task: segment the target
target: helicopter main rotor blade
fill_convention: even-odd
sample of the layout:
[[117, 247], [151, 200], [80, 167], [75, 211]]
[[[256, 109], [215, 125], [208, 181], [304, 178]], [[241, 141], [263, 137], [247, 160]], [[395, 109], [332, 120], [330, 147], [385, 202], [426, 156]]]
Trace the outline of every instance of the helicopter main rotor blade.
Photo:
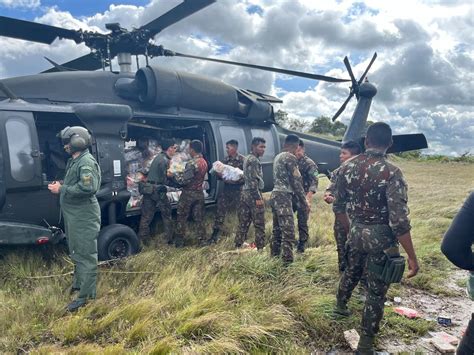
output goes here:
[[343, 104], [332, 118], [333, 123], [345, 109], [348, 103], [354, 94], [352, 91], [351, 92]]
[[53, 26], [28, 21], [20, 20], [2, 16], [0, 16], [0, 36], [15, 38], [30, 41], [47, 44], [51, 44], [57, 37], [74, 40], [76, 43], [80, 43], [82, 40], [80, 33], [75, 30], [70, 30]]
[[212, 58], [203, 57], [191, 55], [175, 52], [167, 51], [165, 49], [165, 55], [175, 56], [202, 60], [220, 63], [233, 65], [251, 68], [257, 69], [284, 74], [302, 77], [317, 80], [331, 82], [347, 82], [351, 80], [346, 79], [342, 79], [321, 75], [302, 72], [290, 70], [271, 67], [237, 62], [218, 59]]
[[[89, 71], [96, 70], [102, 68], [102, 62], [96, 53], [90, 53], [80, 57], [66, 63], [60, 65], [60, 67], [66, 68], [70, 70], [80, 70]], [[55, 67], [42, 72], [41, 73], [59, 72], [57, 67]]]
[[375, 52], [369, 64], [363, 74], [360, 78], [358, 82], [359, 86], [361, 84], [372, 65], [377, 57], [377, 53]]
[[49, 58], [45, 56], [44, 58], [51, 64], [52, 64], [57, 71], [76, 71], [77, 69], [68, 68], [61, 65], [57, 63]]
[[162, 15], [156, 19], [143, 26], [139, 30], [145, 29], [149, 31], [151, 38], [164, 29], [177, 22], [183, 19], [215, 2], [215, 0], [184, 0], [183, 2], [166, 13]]
[[348, 70], [352, 83], [353, 87], [353, 89], [357, 86], [357, 82], [355, 78], [349, 61], [347, 56], [346, 55], [343, 61], [345, 65], [347, 70]]

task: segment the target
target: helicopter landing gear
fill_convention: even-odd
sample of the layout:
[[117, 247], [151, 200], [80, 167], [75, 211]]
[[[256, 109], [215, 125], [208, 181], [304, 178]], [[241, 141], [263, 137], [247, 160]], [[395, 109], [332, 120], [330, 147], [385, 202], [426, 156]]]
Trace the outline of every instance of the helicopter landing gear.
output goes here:
[[136, 233], [128, 226], [120, 224], [112, 224], [101, 229], [98, 239], [98, 258], [100, 261], [123, 258], [135, 254], [139, 251], [139, 242]]

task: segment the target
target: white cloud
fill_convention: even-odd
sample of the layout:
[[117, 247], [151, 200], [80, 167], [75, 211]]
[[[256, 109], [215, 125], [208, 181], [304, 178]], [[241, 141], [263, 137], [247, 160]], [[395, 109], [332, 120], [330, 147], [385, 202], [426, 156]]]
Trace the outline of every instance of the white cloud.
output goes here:
[[32, 9], [37, 8], [41, 5], [41, 1], [39, 0], [0, 0], [0, 6], [4, 6], [10, 8], [25, 8]]
[[[221, 0], [201, 11], [165, 29], [155, 37], [155, 42], [175, 51], [186, 53], [342, 77], [349, 77], [341, 60], [345, 55], [349, 56], [356, 77], [360, 77], [375, 50], [379, 55], [368, 75], [369, 80], [377, 86], [378, 92], [373, 101], [369, 119], [386, 121], [392, 125], [395, 133], [424, 133], [428, 139], [431, 153], [461, 154], [468, 150], [474, 151], [474, 109], [474, 88], [473, 7], [471, 1], [421, 0], [386, 1], [368, 0], [361, 2], [349, 0], [331, 0], [320, 2], [309, 0]], [[309, 89], [303, 92], [288, 92], [276, 85], [275, 79], [289, 77], [255, 70], [178, 58], [153, 58], [151, 63], [220, 79], [235, 85], [280, 96], [285, 102], [277, 107], [287, 111], [293, 116], [310, 120], [320, 115], [333, 116], [349, 93], [349, 84], [336, 84], [308, 82]], [[37, 21], [61, 27], [105, 31], [105, 23], [118, 22], [126, 28], [142, 26], [177, 5], [182, 0], [153, 0], [146, 6], [131, 6], [123, 0], [112, 5], [104, 12], [89, 17], [75, 18], [62, 8], [47, 9]], [[0, 38], [2, 57], [0, 65], [0, 77], [31, 74], [50, 67], [41, 57], [47, 56], [58, 62], [64, 62], [88, 53], [88, 49], [71, 41], [57, 41], [51, 46], [10, 39]], [[349, 121], [356, 104], [354, 97], [340, 118], [345, 124]], [[248, 12], [251, 6], [259, 6], [261, 11]], [[0, 4], [15, 3], [19, 1], [0, 0]], [[19, 3], [32, 3], [36, 2], [23, 0]]]

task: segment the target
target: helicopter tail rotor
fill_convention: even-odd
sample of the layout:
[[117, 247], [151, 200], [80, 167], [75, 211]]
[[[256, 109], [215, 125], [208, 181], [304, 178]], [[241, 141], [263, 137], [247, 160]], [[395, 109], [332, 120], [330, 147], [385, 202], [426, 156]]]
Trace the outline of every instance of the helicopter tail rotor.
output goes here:
[[372, 65], [377, 57], [377, 53], [375, 52], [371, 60], [366, 69], [357, 82], [354, 75], [349, 61], [347, 55], [344, 59], [344, 63], [350, 76], [352, 84], [349, 95], [342, 105], [336, 113], [332, 118], [333, 122], [340, 116], [353, 96], [355, 95], [358, 101], [359, 99], [359, 93], [360, 87]]

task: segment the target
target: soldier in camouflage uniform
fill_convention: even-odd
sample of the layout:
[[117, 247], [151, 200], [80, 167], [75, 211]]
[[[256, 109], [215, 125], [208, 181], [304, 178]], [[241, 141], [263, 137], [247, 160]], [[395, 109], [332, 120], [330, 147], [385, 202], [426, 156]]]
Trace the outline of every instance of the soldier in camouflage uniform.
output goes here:
[[203, 143], [198, 140], [191, 141], [189, 150], [192, 160], [187, 163], [183, 174], [175, 176], [176, 182], [182, 186], [182, 192], [179, 199], [177, 209], [177, 222], [175, 238], [175, 247], [184, 247], [184, 238], [186, 231], [186, 225], [190, 212], [197, 225], [198, 243], [201, 247], [206, 244], [206, 234], [204, 220], [204, 199], [203, 184], [208, 168], [207, 161], [202, 157]]
[[368, 128], [366, 140], [366, 152], [355, 157], [342, 165], [336, 179], [334, 211], [345, 229], [349, 230], [349, 219], [346, 213], [346, 204], [348, 204], [351, 220], [350, 231], [346, 245], [347, 266], [342, 275], [338, 288], [335, 315], [346, 316], [350, 314], [347, 303], [363, 272], [366, 262], [368, 270], [368, 293], [363, 312], [361, 330], [361, 336], [358, 346], [359, 354], [374, 354], [374, 338], [379, 330], [379, 324], [383, 316], [385, 297], [390, 285], [382, 277], [380, 271], [388, 261], [386, 253], [395, 249], [401, 244], [407, 253], [409, 270], [407, 277], [415, 276], [419, 269], [411, 238], [410, 229], [409, 212], [407, 204], [407, 186], [402, 173], [399, 168], [386, 160], [385, 152], [392, 143], [392, 135], [390, 127], [384, 123], [375, 123]]
[[[345, 247], [347, 239], [347, 233], [342, 224], [335, 218], [334, 225], [333, 229], [336, 242], [338, 257], [338, 261], [339, 271], [342, 273], [346, 266], [345, 253]], [[356, 155], [360, 154], [361, 150], [360, 145], [356, 142], [351, 141], [344, 143], [341, 147], [340, 155], [339, 156], [341, 164], [348, 160]], [[330, 184], [326, 190], [323, 198], [325, 202], [329, 204], [334, 202], [335, 187], [336, 179], [339, 168], [331, 172]]]
[[265, 244], [265, 222], [264, 215], [265, 209], [264, 202], [261, 191], [263, 190], [264, 186], [263, 174], [259, 158], [264, 154], [266, 146], [266, 141], [260, 137], [254, 137], [251, 146], [251, 153], [245, 157], [243, 166], [244, 178], [244, 185], [242, 189], [238, 215], [239, 224], [235, 239], [235, 244], [236, 248], [240, 248], [247, 237], [248, 230], [252, 221], [255, 229], [255, 242], [258, 250], [262, 250]]
[[292, 203], [295, 198], [298, 208], [305, 209], [308, 214], [310, 206], [307, 201], [303, 186], [301, 175], [298, 166], [295, 154], [299, 146], [299, 137], [295, 135], [288, 135], [285, 140], [283, 152], [279, 153], [274, 159], [273, 170], [274, 187], [270, 199], [273, 215], [273, 227], [271, 245], [271, 256], [279, 256], [282, 252], [282, 258], [285, 264], [293, 262], [293, 247], [295, 239], [293, 208]]
[[[310, 205], [313, 197], [317, 190], [319, 180], [318, 179], [319, 174], [317, 164], [305, 154], [304, 142], [300, 139], [298, 150], [296, 151], [296, 155], [298, 162], [298, 168], [301, 174], [302, 178], [304, 191], [309, 205]], [[299, 239], [297, 245], [297, 252], [303, 253], [305, 249], [305, 245], [309, 237], [309, 229], [308, 224], [309, 214], [307, 209], [297, 203], [296, 199], [294, 197], [293, 208], [297, 211], [298, 229]]]
[[[217, 207], [211, 242], [217, 242], [219, 235], [219, 233], [223, 226], [226, 214], [230, 211], [234, 211], [238, 208], [240, 201], [240, 197], [242, 186], [244, 181], [243, 179], [239, 181], [228, 181], [224, 180], [224, 187], [219, 194], [217, 198]], [[238, 152], [238, 141], [234, 140], [229, 140], [226, 144], [227, 157], [221, 163], [243, 170], [244, 157]], [[223, 178], [218, 175], [219, 180]]]
[[146, 182], [141, 182], [139, 185], [140, 191], [143, 195], [141, 210], [141, 216], [138, 235], [141, 240], [150, 237], [150, 224], [153, 219], [157, 209], [160, 211], [163, 221], [165, 236], [166, 241], [171, 245], [173, 237], [172, 212], [171, 204], [167, 196], [165, 184], [166, 186], [168, 183], [167, 171], [169, 167], [170, 160], [176, 151], [176, 146], [172, 140], [162, 140], [161, 145], [162, 151], [153, 159], [148, 173]]
[[78, 291], [78, 297], [66, 307], [68, 311], [73, 312], [85, 305], [88, 299], [95, 299], [96, 295], [97, 265], [98, 260], [97, 247], [97, 239], [101, 223], [101, 213], [96, 194], [101, 185], [101, 173], [99, 165], [88, 149], [91, 143], [91, 136], [85, 127], [65, 127], [59, 134], [66, 152], [71, 155], [66, 167], [66, 174], [63, 183], [57, 182], [48, 185], [48, 189], [55, 194], [59, 194], [61, 211], [64, 221], [65, 231], [71, 258], [74, 264], [74, 272], [71, 293]]

